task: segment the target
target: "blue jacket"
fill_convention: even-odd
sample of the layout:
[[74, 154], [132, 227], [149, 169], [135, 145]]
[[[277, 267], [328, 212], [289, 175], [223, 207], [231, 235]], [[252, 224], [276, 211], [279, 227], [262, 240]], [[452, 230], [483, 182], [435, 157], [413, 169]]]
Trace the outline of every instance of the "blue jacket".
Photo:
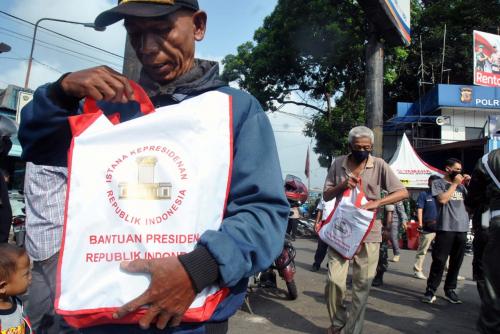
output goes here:
[[[217, 308], [211, 321], [223, 321], [236, 312], [243, 302], [247, 287], [248, 277], [267, 268], [280, 253], [283, 246], [289, 208], [284, 192], [283, 182], [273, 132], [267, 117], [256, 99], [247, 93], [229, 87], [218, 81], [218, 65], [212, 65], [203, 75], [187, 85], [181, 85], [169, 93], [161, 93], [151, 98], [156, 107], [171, 105], [200, 94], [207, 91], [216, 90], [232, 96], [234, 145], [232, 179], [225, 218], [219, 231], [207, 231], [202, 235], [196, 252], [199, 248], [206, 249], [218, 266], [218, 279], [220, 284], [230, 288], [231, 293]], [[57, 92], [52, 83], [37, 88], [33, 100], [22, 111], [19, 139], [23, 148], [23, 159], [41, 165], [67, 166], [67, 153], [71, 139], [71, 135], [67, 119], [71, 115], [79, 114], [78, 102], [54, 96]], [[129, 118], [137, 117], [141, 113], [130, 112], [130, 108], [123, 106]], [[104, 103], [99, 104], [104, 111], [117, 107]], [[192, 278], [195, 273], [182, 261]], [[198, 288], [202, 288], [211, 282], [205, 282]]]

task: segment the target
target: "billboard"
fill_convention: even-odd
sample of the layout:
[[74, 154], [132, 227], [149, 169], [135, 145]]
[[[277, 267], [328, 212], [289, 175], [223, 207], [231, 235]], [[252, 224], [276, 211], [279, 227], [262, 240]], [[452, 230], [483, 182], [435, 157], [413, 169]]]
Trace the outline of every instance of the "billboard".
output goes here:
[[364, 10], [367, 17], [374, 25], [378, 31], [389, 45], [400, 45], [402, 44], [409, 45], [411, 41], [411, 32], [410, 23], [411, 11], [410, 0], [357, 0]]
[[474, 65], [474, 84], [477, 85], [495, 87], [500, 87], [500, 36], [479, 31], [473, 31]]
[[387, 14], [395, 26], [399, 33], [405, 44], [409, 45], [411, 41], [410, 19], [411, 13], [410, 0], [384, 0], [384, 9]]
[[20, 123], [21, 113], [22, 108], [26, 105], [31, 101], [33, 97], [33, 93], [30, 92], [20, 91], [19, 90], [16, 108], [16, 121], [18, 124]]

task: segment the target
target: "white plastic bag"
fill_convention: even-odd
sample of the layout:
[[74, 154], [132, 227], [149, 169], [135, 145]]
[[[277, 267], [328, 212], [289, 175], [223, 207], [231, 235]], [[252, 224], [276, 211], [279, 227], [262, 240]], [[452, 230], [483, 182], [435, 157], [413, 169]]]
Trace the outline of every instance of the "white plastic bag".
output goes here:
[[347, 259], [352, 259], [356, 253], [361, 243], [365, 238], [371, 229], [375, 220], [376, 212], [359, 208], [367, 201], [360, 182], [355, 189], [345, 189], [343, 196], [330, 216], [328, 221], [321, 229], [319, 233], [319, 238], [333, 248], [343, 257]]

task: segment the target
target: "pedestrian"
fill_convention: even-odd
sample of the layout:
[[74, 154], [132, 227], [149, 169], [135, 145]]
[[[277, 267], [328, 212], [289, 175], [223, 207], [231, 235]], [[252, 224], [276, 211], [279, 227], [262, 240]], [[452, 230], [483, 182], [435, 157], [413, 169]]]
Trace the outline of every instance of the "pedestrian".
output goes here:
[[391, 227], [391, 243], [393, 251], [393, 258], [389, 261], [394, 262], [399, 262], [400, 258], [399, 235], [400, 227], [404, 227], [408, 220], [407, 217], [404, 206], [402, 201], [401, 201], [394, 204], [393, 219]]
[[[316, 212], [315, 227], [315, 231], [319, 232], [321, 228], [325, 223], [330, 214], [333, 210], [335, 204], [334, 200], [327, 202], [325, 202], [322, 197], [317, 206]], [[317, 248], [314, 257], [314, 261], [310, 271], [316, 272], [320, 270], [321, 264], [326, 256], [328, 248], [328, 245], [324, 242], [318, 237], [317, 240]]]
[[488, 62], [488, 58], [484, 53], [484, 45], [480, 44], [475, 56], [476, 62], [476, 71], [485, 71], [485, 67], [487, 60]]
[[500, 53], [497, 49], [497, 45], [493, 45], [493, 49], [491, 54], [488, 60], [490, 62], [493, 75], [494, 74], [500, 74]]
[[[151, 278], [146, 292], [113, 312], [114, 323], [81, 329], [82, 333], [144, 333], [143, 329], [156, 327], [163, 333], [226, 333], [228, 329], [228, 318], [237, 311], [245, 298], [248, 280], [253, 273], [266, 269], [279, 254], [282, 249], [289, 208], [283, 189], [283, 182], [272, 130], [267, 117], [255, 98], [220, 81], [218, 63], [194, 58], [195, 42], [204, 39], [207, 17], [206, 13], [200, 10], [196, 0], [144, 0], [140, 2], [123, 0], [118, 6], [99, 15], [95, 22], [96, 26], [108, 26], [122, 19], [132, 45], [142, 65], [140, 83], [156, 108], [180, 108], [189, 103], [189, 112], [182, 117], [188, 117], [218, 110], [220, 115], [227, 117], [232, 140], [227, 140], [227, 166], [231, 167], [230, 181], [219, 189], [206, 188], [206, 184], [213, 181], [215, 175], [204, 172], [209, 166], [202, 156], [208, 158], [217, 154], [224, 147], [208, 146], [198, 155], [189, 155], [191, 166], [196, 166], [196, 188], [190, 188], [200, 195], [198, 200], [214, 200], [214, 192], [227, 194], [227, 201], [218, 214], [214, 214], [210, 217], [222, 217], [218, 229], [206, 229], [206, 212], [199, 212], [195, 197], [183, 204], [183, 211], [192, 213], [192, 218], [175, 223], [175, 217], [168, 223], [199, 231], [199, 239], [190, 244], [186, 254], [163, 258], [135, 260], [121, 265], [124, 273], [145, 273]], [[142, 115], [135, 100], [137, 96], [127, 78], [105, 66], [64, 74], [58, 81], [38, 88], [31, 103], [23, 109], [19, 136], [23, 149], [23, 158], [37, 165], [68, 168], [67, 154], [72, 139], [67, 118], [79, 114], [79, 102], [85, 97], [92, 97], [105, 109], [110, 105], [131, 122]], [[193, 312], [189, 322], [181, 320], [196, 296], [207, 288], [223, 291], [206, 312]], [[165, 135], [182, 151], [188, 146], [203, 145], [207, 138], [194, 135], [188, 138], [168, 137], [172, 124], [165, 124]], [[222, 124], [193, 122], [193, 127], [215, 133], [227, 128]], [[90, 194], [93, 180], [82, 178], [76, 185]], [[218, 105], [208, 106], [201, 101], [209, 94]], [[88, 171], [96, 172], [95, 166], [103, 163], [96, 159], [86, 166]], [[128, 314], [136, 316], [139, 324], [116, 324], [131, 319]], [[98, 209], [89, 207], [89, 220]], [[147, 310], [141, 314], [135, 312], [147, 304]], [[132, 116], [125, 112], [136, 107]], [[157, 333], [156, 328], [145, 332]], [[96, 283], [99, 277], [92, 277]]]
[[[348, 139], [350, 154], [336, 158], [328, 173], [325, 183], [323, 195], [326, 202], [334, 199], [339, 200], [347, 188], [354, 189], [361, 182], [365, 195], [369, 202], [361, 206], [367, 210], [376, 210], [384, 205], [394, 203], [408, 197], [408, 192], [389, 166], [384, 160], [371, 155], [374, 139], [374, 135], [371, 129], [363, 126], [359, 126], [349, 130]], [[378, 260], [380, 243], [382, 239], [381, 228], [381, 221], [377, 220], [365, 238], [353, 260], [352, 293], [352, 306], [348, 316], [344, 301], [346, 292], [346, 280], [350, 261], [344, 258], [332, 248], [328, 247], [328, 270], [327, 283], [325, 291], [328, 309], [332, 326], [328, 329], [328, 333], [338, 333], [359, 334], [363, 331], [364, 315], [367, 301], [372, 281], [375, 275]], [[381, 199], [381, 190], [386, 190], [389, 194]]]
[[22, 300], [18, 297], [26, 292], [31, 280], [30, 260], [24, 249], [7, 243], [0, 244], [0, 332], [8, 334], [15, 333], [31, 333], [29, 322], [24, 314]]
[[423, 266], [426, 254], [431, 244], [435, 237], [438, 213], [435, 199], [432, 195], [431, 186], [434, 180], [440, 179], [440, 177], [436, 175], [431, 175], [428, 180], [428, 189], [419, 193], [417, 201], [417, 215], [419, 234], [419, 245], [416, 254], [416, 260], [413, 269], [415, 278], [426, 280], [427, 278], [423, 273]]
[[287, 226], [286, 230], [286, 234], [288, 234], [291, 240], [294, 241], [296, 240], [297, 233], [299, 222], [299, 220], [301, 217], [299, 206], [298, 202], [290, 200], [289, 199], [290, 207], [290, 214], [288, 218]]
[[444, 286], [445, 297], [444, 298], [453, 304], [458, 304], [462, 303], [455, 291], [457, 284], [458, 275], [465, 253], [467, 237], [467, 233], [469, 229], [469, 217], [465, 207], [464, 202], [467, 192], [466, 187], [461, 183], [466, 183], [470, 180], [470, 176], [466, 175], [462, 175], [462, 163], [459, 159], [449, 158], [444, 165], [446, 172], [445, 178], [434, 180], [431, 186], [432, 194], [436, 199], [438, 210], [437, 230], [432, 252], [432, 263], [427, 283], [427, 287], [422, 302], [427, 303], [433, 303], [436, 299], [435, 294], [441, 282], [447, 259], [449, 258], [449, 265]]
[[[8, 191], [8, 183], [5, 175], [8, 175], [5, 170], [1, 170], [0, 179], [0, 243], [6, 243], [9, 239], [12, 221], [12, 211]], [[2, 136], [0, 140], [0, 161], [5, 161], [12, 146], [12, 143], [9, 136]]]
[[[388, 255], [388, 250], [389, 246], [388, 243], [391, 238], [392, 234], [393, 212], [394, 214], [395, 207], [393, 204], [389, 204], [381, 208], [377, 212], [377, 219], [380, 219], [383, 225], [382, 230], [382, 241], [380, 245], [379, 256], [376, 272], [376, 274], [372, 282], [372, 286], [378, 287], [383, 285], [383, 277], [389, 266]], [[382, 192], [382, 197], [386, 196], [385, 192]]]
[[62, 317], [55, 313], [54, 306], [56, 299], [56, 278], [63, 231], [66, 194], [67, 167], [37, 165], [30, 162], [26, 163], [24, 188], [26, 215], [26, 241], [25, 246], [32, 263], [32, 283], [29, 288], [27, 299], [26, 311], [35, 333], [60, 334], [75, 334], [79, 332], [67, 324]]
[[[481, 238], [483, 242], [479, 245], [483, 247], [482, 258], [477, 260], [482, 262], [482, 277], [477, 282], [481, 298], [481, 306], [478, 327], [480, 333], [487, 334], [500, 333], [500, 267], [498, 259], [500, 258], [500, 183], [499, 179], [500, 173], [500, 149], [496, 149], [485, 155], [477, 164], [472, 176], [468, 189], [470, 194], [466, 199], [467, 206], [471, 208], [483, 206], [488, 209], [487, 214], [482, 215]], [[479, 237], [475, 235], [474, 240]], [[476, 256], [476, 250], [473, 255]]]

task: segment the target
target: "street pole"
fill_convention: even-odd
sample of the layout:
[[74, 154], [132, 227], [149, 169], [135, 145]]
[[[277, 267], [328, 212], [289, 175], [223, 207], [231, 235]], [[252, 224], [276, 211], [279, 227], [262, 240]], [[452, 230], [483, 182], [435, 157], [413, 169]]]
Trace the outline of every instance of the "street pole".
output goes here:
[[367, 46], [366, 47], [366, 74], [365, 78], [366, 90], [366, 126], [374, 131], [374, 145], [373, 147], [374, 155], [382, 157], [383, 151], [383, 69], [384, 51], [382, 42], [381, 42], [376, 28], [370, 23], [370, 28]]
[[142, 68], [142, 66], [137, 57], [135, 51], [131, 45], [129, 38], [127, 33], [124, 55], [123, 71], [123, 75], [132, 80], [138, 82], [140, 77], [140, 73]]
[[24, 88], [28, 88], [28, 87], [33, 59], [33, 55], [35, 44], [37, 31], [40, 23], [43, 21], [50, 21], [66, 23], [73, 24], [81, 25], [85, 27], [90, 27], [97, 31], [103, 31], [107, 28], [103, 27], [98, 27], [93, 24], [95, 23], [88, 23], [72, 21], [65, 20], [52, 18], [40, 18], [35, 24], [30, 53], [28, 61], [28, 67], [26, 75]]

